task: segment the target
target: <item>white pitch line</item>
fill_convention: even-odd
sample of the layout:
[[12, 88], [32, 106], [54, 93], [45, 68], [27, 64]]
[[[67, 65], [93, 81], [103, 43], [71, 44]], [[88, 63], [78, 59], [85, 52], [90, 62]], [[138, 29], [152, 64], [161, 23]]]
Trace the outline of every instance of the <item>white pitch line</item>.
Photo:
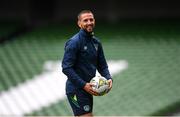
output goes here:
[[[61, 61], [47, 61], [44, 66], [44, 70], [43, 70], [42, 74], [34, 76], [31, 80], [29, 80], [24, 83], [20, 84], [16, 87], [11, 87], [8, 91], [2, 92], [0, 94], [0, 116], [3, 115], [23, 116], [25, 114], [30, 113], [34, 111], [40, 110], [43, 107], [47, 107], [54, 103], [55, 103], [66, 98], [65, 93], [65, 83], [67, 78], [66, 77], [61, 71], [62, 71], [61, 66]], [[128, 65], [126, 61], [118, 60], [120, 61], [108, 61], [108, 65], [112, 76], [124, 70], [128, 67]]]

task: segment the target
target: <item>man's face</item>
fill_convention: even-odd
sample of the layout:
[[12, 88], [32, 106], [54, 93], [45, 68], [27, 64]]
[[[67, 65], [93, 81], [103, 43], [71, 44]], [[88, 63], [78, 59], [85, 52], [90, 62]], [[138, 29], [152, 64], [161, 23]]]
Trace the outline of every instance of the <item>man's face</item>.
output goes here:
[[81, 15], [78, 21], [78, 26], [82, 29], [86, 30], [88, 32], [92, 32], [94, 27], [95, 27], [95, 21], [94, 17], [92, 13], [85, 13], [81, 14]]

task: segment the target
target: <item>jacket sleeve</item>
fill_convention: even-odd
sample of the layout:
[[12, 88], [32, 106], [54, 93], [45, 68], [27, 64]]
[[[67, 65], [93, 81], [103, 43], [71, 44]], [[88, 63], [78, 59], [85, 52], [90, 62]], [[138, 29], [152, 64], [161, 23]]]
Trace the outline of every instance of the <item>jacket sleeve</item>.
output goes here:
[[112, 79], [111, 75], [110, 74], [106, 60], [104, 54], [103, 49], [101, 44], [100, 42], [98, 49], [98, 58], [97, 69], [100, 74], [107, 79]]
[[83, 88], [85, 86], [86, 82], [80, 78], [78, 74], [75, 71], [73, 67], [77, 58], [78, 48], [78, 43], [74, 41], [70, 40], [72, 41], [68, 41], [65, 46], [65, 51], [62, 63], [62, 71], [68, 78], [73, 84], [79, 88]]

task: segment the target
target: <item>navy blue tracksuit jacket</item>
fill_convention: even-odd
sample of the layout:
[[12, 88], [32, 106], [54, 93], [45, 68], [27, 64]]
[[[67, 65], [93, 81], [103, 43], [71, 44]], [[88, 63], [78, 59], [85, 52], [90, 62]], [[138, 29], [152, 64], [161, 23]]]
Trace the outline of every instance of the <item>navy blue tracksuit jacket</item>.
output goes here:
[[111, 79], [111, 77], [108, 68], [103, 51], [102, 45], [101, 44], [97, 38], [95, 37], [90, 33], [89, 33], [82, 29], [80, 29], [80, 31], [66, 42], [65, 47], [65, 51], [62, 63], [62, 70], [64, 74], [68, 77], [68, 79], [66, 83], [66, 94], [72, 93], [78, 90], [78, 89], [82, 89], [85, 85], [87, 81], [88, 82], [94, 77], [96, 73], [96, 68], [100, 74], [107, 79]]

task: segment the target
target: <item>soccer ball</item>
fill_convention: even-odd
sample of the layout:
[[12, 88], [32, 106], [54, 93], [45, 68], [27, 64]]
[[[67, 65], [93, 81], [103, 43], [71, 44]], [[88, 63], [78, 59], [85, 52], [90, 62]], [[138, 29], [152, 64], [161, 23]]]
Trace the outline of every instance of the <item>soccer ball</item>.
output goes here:
[[99, 97], [100, 96], [107, 94], [109, 90], [109, 86], [106, 78], [105, 78], [101, 76], [95, 76], [95, 77], [91, 79], [90, 83], [93, 84], [92, 88], [99, 93]]

